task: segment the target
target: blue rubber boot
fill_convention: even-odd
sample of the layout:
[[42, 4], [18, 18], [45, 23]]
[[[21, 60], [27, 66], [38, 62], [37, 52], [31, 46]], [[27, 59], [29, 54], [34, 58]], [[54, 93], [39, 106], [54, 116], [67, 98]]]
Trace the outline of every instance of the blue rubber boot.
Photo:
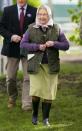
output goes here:
[[33, 113], [32, 114], [32, 123], [35, 125], [39, 124], [38, 123], [38, 112], [39, 104], [40, 100], [34, 101], [36, 100], [32, 100]]
[[43, 124], [46, 126], [50, 126], [49, 121], [49, 115], [51, 107], [51, 103], [43, 102], [42, 103], [42, 107], [43, 119]]

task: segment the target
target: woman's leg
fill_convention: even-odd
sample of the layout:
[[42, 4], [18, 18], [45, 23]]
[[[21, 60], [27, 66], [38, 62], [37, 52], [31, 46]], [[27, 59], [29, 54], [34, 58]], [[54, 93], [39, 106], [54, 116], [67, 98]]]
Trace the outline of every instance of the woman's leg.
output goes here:
[[35, 96], [32, 96], [32, 107], [33, 111], [32, 116], [32, 123], [35, 125], [37, 125], [37, 121], [39, 120], [37, 120], [38, 116], [38, 110], [39, 106], [40, 98]]
[[52, 101], [50, 100], [44, 100], [42, 103], [42, 109], [43, 117], [43, 121], [44, 125], [50, 126], [49, 121], [49, 115], [51, 107]]

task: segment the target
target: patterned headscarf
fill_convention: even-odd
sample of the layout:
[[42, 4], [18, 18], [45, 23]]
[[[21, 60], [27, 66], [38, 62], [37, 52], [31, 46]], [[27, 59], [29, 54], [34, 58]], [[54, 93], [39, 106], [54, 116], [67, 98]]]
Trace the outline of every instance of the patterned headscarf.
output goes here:
[[[46, 27], [51, 26], [53, 26], [53, 22], [54, 24], [52, 17], [52, 13], [50, 7], [46, 5], [41, 5], [37, 10], [36, 16], [35, 27], [38, 28], [40, 26]], [[49, 17], [49, 21], [45, 24], [47, 25], [41, 25], [38, 19], [38, 16], [37, 15], [40, 9], [46, 9], [47, 12]]]

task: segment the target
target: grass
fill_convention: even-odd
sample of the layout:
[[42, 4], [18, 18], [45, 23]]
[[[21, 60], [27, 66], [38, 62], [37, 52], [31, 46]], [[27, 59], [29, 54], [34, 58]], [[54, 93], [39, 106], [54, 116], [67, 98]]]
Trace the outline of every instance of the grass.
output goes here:
[[10, 111], [7, 107], [7, 100], [8, 98], [6, 93], [4, 92], [0, 92], [0, 131], [38, 131], [76, 131], [82, 131], [82, 88], [81, 90], [82, 84], [82, 64], [80, 64], [76, 63], [75, 65], [70, 63], [63, 63], [61, 66], [61, 71], [59, 75], [59, 80], [57, 96], [56, 100], [54, 101], [53, 102], [52, 108], [50, 114], [50, 119], [51, 127], [48, 128], [48, 127], [43, 126], [42, 121], [41, 106], [40, 104], [39, 119], [39, 123], [37, 126], [33, 126], [31, 122], [31, 112], [24, 112], [21, 110], [21, 106], [20, 95], [17, 101], [17, 106], [11, 110]]

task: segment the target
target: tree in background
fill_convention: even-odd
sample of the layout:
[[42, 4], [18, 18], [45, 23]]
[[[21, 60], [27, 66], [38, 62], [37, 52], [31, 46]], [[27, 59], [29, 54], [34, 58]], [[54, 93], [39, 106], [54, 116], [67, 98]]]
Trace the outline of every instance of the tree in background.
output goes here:
[[[71, 17], [71, 21], [77, 24], [77, 26], [74, 30], [73, 32], [69, 37], [70, 41], [74, 42], [75, 44], [82, 45], [82, 40], [80, 39], [79, 32], [80, 32], [79, 28], [80, 18], [82, 14], [82, 0], [78, 0], [78, 3], [75, 9], [69, 9], [68, 12], [69, 12]], [[71, 1], [73, 0], [69, 0]]]
[[[36, 7], [40, 6], [41, 4], [41, 0], [28, 0], [28, 4], [33, 6]], [[14, 3], [16, 3], [16, 0], [13, 0]]]
[[41, 5], [41, 0], [28, 0], [28, 4], [33, 5], [31, 6], [37, 7]]

